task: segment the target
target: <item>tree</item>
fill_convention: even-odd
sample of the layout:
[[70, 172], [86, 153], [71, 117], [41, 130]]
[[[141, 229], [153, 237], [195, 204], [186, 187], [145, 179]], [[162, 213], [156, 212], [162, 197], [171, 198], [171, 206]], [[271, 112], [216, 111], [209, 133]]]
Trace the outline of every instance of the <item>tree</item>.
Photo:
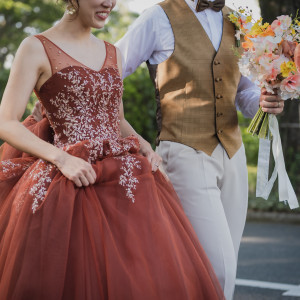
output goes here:
[[152, 82], [149, 77], [147, 67], [143, 66], [138, 68], [135, 73], [128, 77], [124, 81], [124, 94], [123, 99], [124, 105], [125, 117], [131, 125], [132, 124], [136, 131], [152, 144], [154, 146], [156, 135], [157, 137], [157, 128], [155, 114], [156, 116], [156, 102], [154, 97], [155, 91]]
[[5, 71], [5, 62], [11, 61], [19, 45], [23, 39], [29, 35], [41, 32], [50, 27], [62, 15], [63, 7], [54, 1], [44, 0], [33, 0], [21, 1], [5, 0], [0, 2], [0, 78], [0, 96], [1, 98], [7, 79], [8, 73], [7, 68]]
[[[34, 0], [20, 1], [6, 0], [0, 2], [0, 99], [1, 99], [8, 78], [10, 65], [17, 49], [22, 40], [29, 35], [39, 33], [52, 26], [54, 22], [58, 20], [62, 14], [63, 10], [63, 6], [54, 1], [44, 0]], [[32, 97], [27, 109], [24, 117], [30, 113], [35, 98]]]

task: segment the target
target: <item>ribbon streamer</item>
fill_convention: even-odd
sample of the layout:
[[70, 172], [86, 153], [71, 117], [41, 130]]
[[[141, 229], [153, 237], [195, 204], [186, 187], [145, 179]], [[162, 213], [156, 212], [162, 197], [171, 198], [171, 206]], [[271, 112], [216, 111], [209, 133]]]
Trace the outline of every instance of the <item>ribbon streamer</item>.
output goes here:
[[279, 201], [287, 201], [291, 209], [299, 208], [299, 204], [294, 190], [289, 179], [288, 175], [286, 171], [282, 148], [281, 140], [279, 130], [278, 122], [275, 115], [269, 115], [269, 130], [273, 136], [272, 145], [272, 149], [275, 165], [273, 172], [269, 180], [268, 181], [269, 173], [270, 151], [271, 145], [271, 141], [267, 139], [260, 139], [259, 144], [258, 168], [257, 171], [257, 181], [256, 196], [261, 197], [267, 200], [278, 174]]

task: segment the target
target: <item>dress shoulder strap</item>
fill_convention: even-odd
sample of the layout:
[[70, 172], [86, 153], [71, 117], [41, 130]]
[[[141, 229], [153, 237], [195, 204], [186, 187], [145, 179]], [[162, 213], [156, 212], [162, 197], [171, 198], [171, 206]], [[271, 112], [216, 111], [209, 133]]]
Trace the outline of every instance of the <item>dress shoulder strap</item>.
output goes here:
[[57, 72], [69, 66], [78, 65], [78, 62], [74, 59], [68, 55], [56, 45], [44, 36], [42, 35], [35, 35], [36, 39], [37, 37], [41, 42], [44, 48], [50, 63], [52, 72], [52, 75]]
[[116, 47], [113, 45], [105, 41], [104, 41], [106, 48], [106, 57], [103, 68], [104, 67], [108, 67], [117, 68], [118, 70], [117, 56]]

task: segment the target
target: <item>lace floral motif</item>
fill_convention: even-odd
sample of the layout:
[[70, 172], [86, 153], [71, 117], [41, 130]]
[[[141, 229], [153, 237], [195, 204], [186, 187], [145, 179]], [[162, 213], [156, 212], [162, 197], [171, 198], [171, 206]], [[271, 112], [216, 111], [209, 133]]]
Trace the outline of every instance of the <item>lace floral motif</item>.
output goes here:
[[36, 165], [33, 169], [29, 174], [29, 178], [31, 178], [33, 182], [31, 187], [29, 191], [29, 195], [33, 196], [32, 210], [34, 214], [38, 208], [44, 200], [45, 197], [49, 186], [52, 180], [51, 179], [50, 175], [51, 171], [55, 169], [55, 166], [46, 162], [41, 159], [37, 161]]
[[29, 162], [21, 164], [19, 163], [14, 162], [11, 160], [5, 160], [0, 162], [0, 172], [2, 172], [5, 176], [6, 179], [12, 178], [22, 173], [29, 168], [32, 163]]
[[84, 68], [78, 68], [74, 67], [70, 70], [66, 69], [56, 74], [66, 83], [61, 90], [54, 98], [50, 99], [51, 107], [49, 107], [47, 115], [52, 126], [55, 132], [55, 144], [61, 148], [69, 144], [73, 144], [79, 141], [90, 140], [103, 140], [107, 139], [111, 140], [115, 140], [120, 137], [119, 120], [119, 106], [121, 101], [123, 84], [119, 77], [110, 75], [110, 69], [103, 70], [103, 72], [97, 72]]
[[12, 161], [8, 160], [4, 161], [1, 162], [2, 171], [4, 174], [8, 174], [9, 173], [13, 174], [12, 171], [13, 169], [23, 167], [19, 164], [13, 163]]
[[137, 153], [138, 145], [138, 141], [133, 137], [127, 137], [129, 138], [114, 140], [103, 140], [99, 139], [91, 140], [87, 141], [84, 145], [88, 152], [88, 156], [87, 160], [91, 163], [95, 163], [99, 159], [110, 156], [118, 156], [126, 153], [132, 151]]
[[123, 173], [120, 177], [119, 184], [124, 187], [125, 187], [126, 191], [126, 195], [133, 203], [135, 202], [135, 198], [133, 192], [135, 189], [136, 191], [136, 186], [139, 182], [137, 178], [133, 176], [133, 170], [134, 168], [141, 169], [141, 165], [140, 161], [133, 156], [129, 155], [124, 156], [115, 158], [121, 160], [123, 163], [123, 167], [122, 165], [121, 169]]

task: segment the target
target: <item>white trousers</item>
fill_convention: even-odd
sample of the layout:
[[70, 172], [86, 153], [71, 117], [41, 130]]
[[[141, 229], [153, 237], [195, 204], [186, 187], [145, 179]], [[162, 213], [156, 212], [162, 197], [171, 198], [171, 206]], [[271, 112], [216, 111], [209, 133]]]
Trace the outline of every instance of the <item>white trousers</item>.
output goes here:
[[163, 158], [163, 168], [171, 181], [182, 203], [184, 210], [192, 225], [212, 265], [222, 287], [227, 300], [232, 300], [234, 291], [237, 265], [238, 252], [245, 224], [248, 202], [248, 176], [246, 162], [245, 150], [243, 145], [234, 156], [231, 160], [220, 143], [211, 156], [179, 143], [165, 141], [161, 141], [157, 149], [158, 154]]

